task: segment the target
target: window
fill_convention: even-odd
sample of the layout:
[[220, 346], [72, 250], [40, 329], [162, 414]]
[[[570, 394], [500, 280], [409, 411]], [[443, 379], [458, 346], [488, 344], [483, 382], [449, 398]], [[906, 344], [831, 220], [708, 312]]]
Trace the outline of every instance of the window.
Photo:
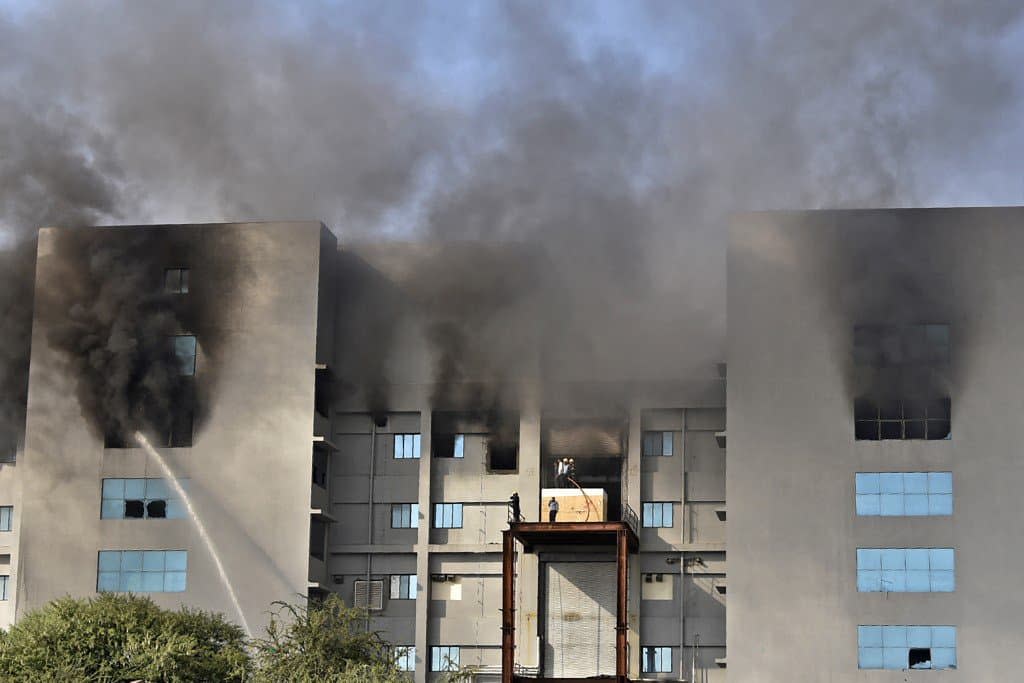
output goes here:
[[390, 599], [407, 599], [414, 600], [417, 596], [417, 582], [416, 575], [391, 575], [390, 594]]
[[854, 327], [854, 356], [856, 365], [878, 367], [901, 367], [928, 364], [947, 364], [950, 359], [950, 327], [946, 324], [916, 324], [918, 325], [894, 326], [868, 325]]
[[434, 445], [433, 449], [434, 457], [443, 458], [456, 458], [460, 459], [464, 458], [465, 450], [465, 434], [433, 434]]
[[195, 335], [177, 335], [172, 338], [174, 354], [177, 358], [179, 365], [181, 376], [191, 376], [195, 375], [196, 369], [196, 352], [197, 344]]
[[394, 459], [416, 459], [420, 458], [420, 448], [421, 434], [394, 434]]
[[673, 669], [672, 658], [672, 648], [659, 646], [643, 646], [642, 653], [643, 673], [671, 673]]
[[889, 548], [857, 548], [857, 588], [859, 592], [953, 592], [955, 587], [954, 552], [953, 548], [919, 548], [911, 549]]
[[158, 478], [116, 479], [103, 479], [102, 484], [101, 519], [152, 519], [156, 518], [183, 519], [187, 517], [186, 507], [166, 480]]
[[9, 601], [9, 575], [0, 575], [0, 601]]
[[434, 515], [434, 528], [462, 528], [463, 522], [463, 503], [439, 503], [435, 504]]
[[673, 525], [673, 502], [650, 502], [648, 503], [643, 503], [642, 512], [642, 526], [654, 528], [671, 528]]
[[168, 293], [181, 294], [188, 293], [189, 289], [189, 269], [180, 268], [165, 269], [164, 290]]
[[863, 625], [858, 627], [858, 657], [860, 669], [884, 669], [903, 670], [911, 668], [918, 669], [955, 669], [957, 665], [956, 656], [956, 626], [897, 626]]
[[435, 646], [431, 648], [431, 671], [438, 672], [458, 671], [460, 667], [460, 648], [456, 646]]
[[391, 524], [392, 528], [418, 528], [419, 510], [418, 504], [414, 503], [401, 503], [391, 505], [392, 519]]
[[949, 439], [951, 434], [951, 410], [949, 397], [928, 401], [906, 400], [888, 400], [878, 401], [868, 398], [855, 399], [854, 411], [855, 427], [855, 439], [860, 440], [940, 440]]
[[0, 532], [8, 532], [12, 531], [13, 510], [13, 506], [0, 506]]
[[856, 474], [856, 511], [858, 516], [947, 516], [953, 513], [953, 484], [951, 472], [867, 472]]
[[642, 451], [644, 456], [673, 456], [673, 432], [669, 431], [647, 431], [643, 433], [643, 447]]
[[186, 590], [187, 550], [110, 550], [98, 552], [98, 565], [97, 592], [182, 592]]
[[397, 646], [394, 651], [395, 661], [395, 665], [398, 670], [402, 672], [411, 672], [415, 671], [415, 667], [416, 651], [415, 646]]

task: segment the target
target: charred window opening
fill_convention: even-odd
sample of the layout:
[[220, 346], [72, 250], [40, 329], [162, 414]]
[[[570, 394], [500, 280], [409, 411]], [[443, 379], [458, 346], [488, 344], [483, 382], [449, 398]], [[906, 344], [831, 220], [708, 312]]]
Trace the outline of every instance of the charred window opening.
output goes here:
[[915, 669], [931, 669], [931, 648], [910, 648], [908, 654], [908, 668]]
[[951, 438], [951, 403], [949, 398], [926, 400], [907, 400], [893, 399], [877, 400], [869, 398], [858, 398], [854, 402], [855, 440], [942, 440]]
[[436, 411], [432, 418], [431, 455], [436, 458], [466, 459], [485, 462], [488, 471], [498, 473], [516, 472], [518, 468], [518, 437], [519, 419], [517, 413], [481, 411]]
[[492, 471], [501, 471], [514, 472], [518, 470], [518, 444], [502, 442], [495, 438], [490, 438], [487, 443], [488, 465], [488, 469]]
[[104, 434], [104, 448], [113, 449], [124, 449], [129, 447], [126, 439], [119, 431], [111, 430]]
[[189, 292], [189, 283], [190, 271], [186, 268], [171, 268], [165, 270], [164, 281], [164, 292], [174, 294], [185, 294]]
[[325, 366], [317, 366], [315, 373], [314, 396], [314, 408], [317, 413], [324, 417], [329, 417], [330, 407], [333, 398], [333, 377], [331, 371]]
[[872, 325], [858, 326], [854, 328], [854, 359], [857, 365], [872, 367], [901, 367], [919, 365], [945, 365], [950, 362], [951, 342], [949, 325], [942, 323], [930, 323], [900, 326]]
[[327, 528], [325, 523], [321, 520], [313, 518], [310, 523], [310, 532], [309, 541], [310, 555], [319, 560], [323, 561], [326, 554], [326, 534]]

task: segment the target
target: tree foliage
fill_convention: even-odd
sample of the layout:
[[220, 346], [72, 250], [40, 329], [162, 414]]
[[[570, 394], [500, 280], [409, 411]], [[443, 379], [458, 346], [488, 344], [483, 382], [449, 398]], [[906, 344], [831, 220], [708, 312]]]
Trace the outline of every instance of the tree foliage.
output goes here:
[[243, 631], [219, 615], [185, 608], [179, 611], [163, 610], [148, 598], [122, 594], [103, 594], [89, 599], [61, 598], [25, 616], [6, 632], [0, 632], [0, 681], [48, 682], [53, 681], [86, 681], [100, 683], [118, 683], [140, 680], [155, 683], [206, 681], [242, 682], [249, 678], [250, 664]]
[[408, 683], [408, 677], [400, 672], [395, 665], [389, 644], [376, 632], [366, 628], [366, 611], [349, 607], [336, 595], [332, 595], [309, 606], [277, 602], [271, 616], [266, 637], [254, 641], [255, 680], [261, 683], [291, 682], [296, 683], [316, 682], [341, 683]]

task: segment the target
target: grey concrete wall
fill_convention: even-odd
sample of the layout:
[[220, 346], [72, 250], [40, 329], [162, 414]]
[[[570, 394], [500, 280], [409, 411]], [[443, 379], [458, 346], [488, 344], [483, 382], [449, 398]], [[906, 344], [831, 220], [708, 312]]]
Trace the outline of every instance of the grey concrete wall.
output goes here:
[[[1019, 666], [1015, 642], [1024, 598], [1016, 588], [1024, 553], [1015, 541], [1024, 504], [1019, 492], [1024, 482], [1019, 456], [1020, 422], [1015, 416], [1024, 369], [1019, 357], [1024, 338], [1021, 255], [1024, 251], [1023, 210], [1010, 208], [746, 215], [735, 221], [729, 242], [729, 471], [729, 559], [728, 638], [730, 674], [744, 681], [903, 681], [905, 672], [857, 670], [857, 624], [957, 625], [959, 671], [913, 673], [911, 679], [990, 681], [1015, 679]], [[952, 438], [947, 441], [854, 441], [850, 388], [843, 379], [854, 323], [836, 306], [846, 292], [827, 267], [859, 249], [867, 233], [882, 247], [902, 230], [916, 230], [922, 254], [876, 252], [879, 259], [897, 256], [908, 269], [927, 267], [942, 284], [932, 291], [947, 310], [952, 329], [954, 364], [949, 390], [953, 414]], [[854, 505], [854, 474], [859, 471], [924, 471], [952, 470], [954, 481], [954, 513], [951, 517], [891, 518], [856, 517]], [[956, 551], [956, 592], [924, 594], [869, 594], [856, 591], [857, 547], [954, 547]], [[899, 302], [905, 292], [875, 292], [870, 276], [861, 283], [867, 292]]]
[[[318, 223], [264, 223], [166, 227], [188, 243], [186, 263], [173, 263], [191, 268], [191, 296], [221, 297], [233, 303], [214, 324], [223, 340], [218, 356], [201, 347], [196, 378], [199, 385], [214, 367], [219, 380], [213, 387], [211, 412], [189, 449], [161, 449], [174, 472], [189, 479], [194, 502], [220, 552], [250, 624], [258, 631], [266, 621], [266, 611], [272, 600], [290, 600], [307, 589], [314, 373], [322, 226]], [[101, 439], [86, 421], [75, 397], [75, 378], [67, 372], [67, 360], [49, 345], [50, 326], [67, 312], [35, 308], [25, 451], [18, 468], [23, 492], [18, 611], [19, 615], [61, 595], [94, 595], [98, 549], [188, 549], [187, 592], [152, 594], [158, 605], [191, 605], [235, 615], [210, 557], [188, 520], [100, 520], [100, 479], [105, 476], [159, 476], [159, 471], [140, 449], [105, 450]], [[59, 229], [43, 229], [40, 234], [36, 287], [61, 287], [52, 268], [52, 251]], [[96, 232], [113, 241], [122, 237], [114, 228]]]

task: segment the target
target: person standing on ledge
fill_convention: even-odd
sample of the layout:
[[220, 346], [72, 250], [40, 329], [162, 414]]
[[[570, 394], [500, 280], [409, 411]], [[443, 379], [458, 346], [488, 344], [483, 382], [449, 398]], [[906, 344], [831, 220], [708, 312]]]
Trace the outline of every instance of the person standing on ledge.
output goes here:
[[521, 515], [520, 500], [517, 492], [514, 492], [511, 497], [509, 502], [511, 521], [514, 522], [520, 522], [522, 519]]
[[555, 522], [559, 508], [559, 504], [555, 498], [556, 497], [552, 497], [548, 503], [549, 517], [549, 522]]

